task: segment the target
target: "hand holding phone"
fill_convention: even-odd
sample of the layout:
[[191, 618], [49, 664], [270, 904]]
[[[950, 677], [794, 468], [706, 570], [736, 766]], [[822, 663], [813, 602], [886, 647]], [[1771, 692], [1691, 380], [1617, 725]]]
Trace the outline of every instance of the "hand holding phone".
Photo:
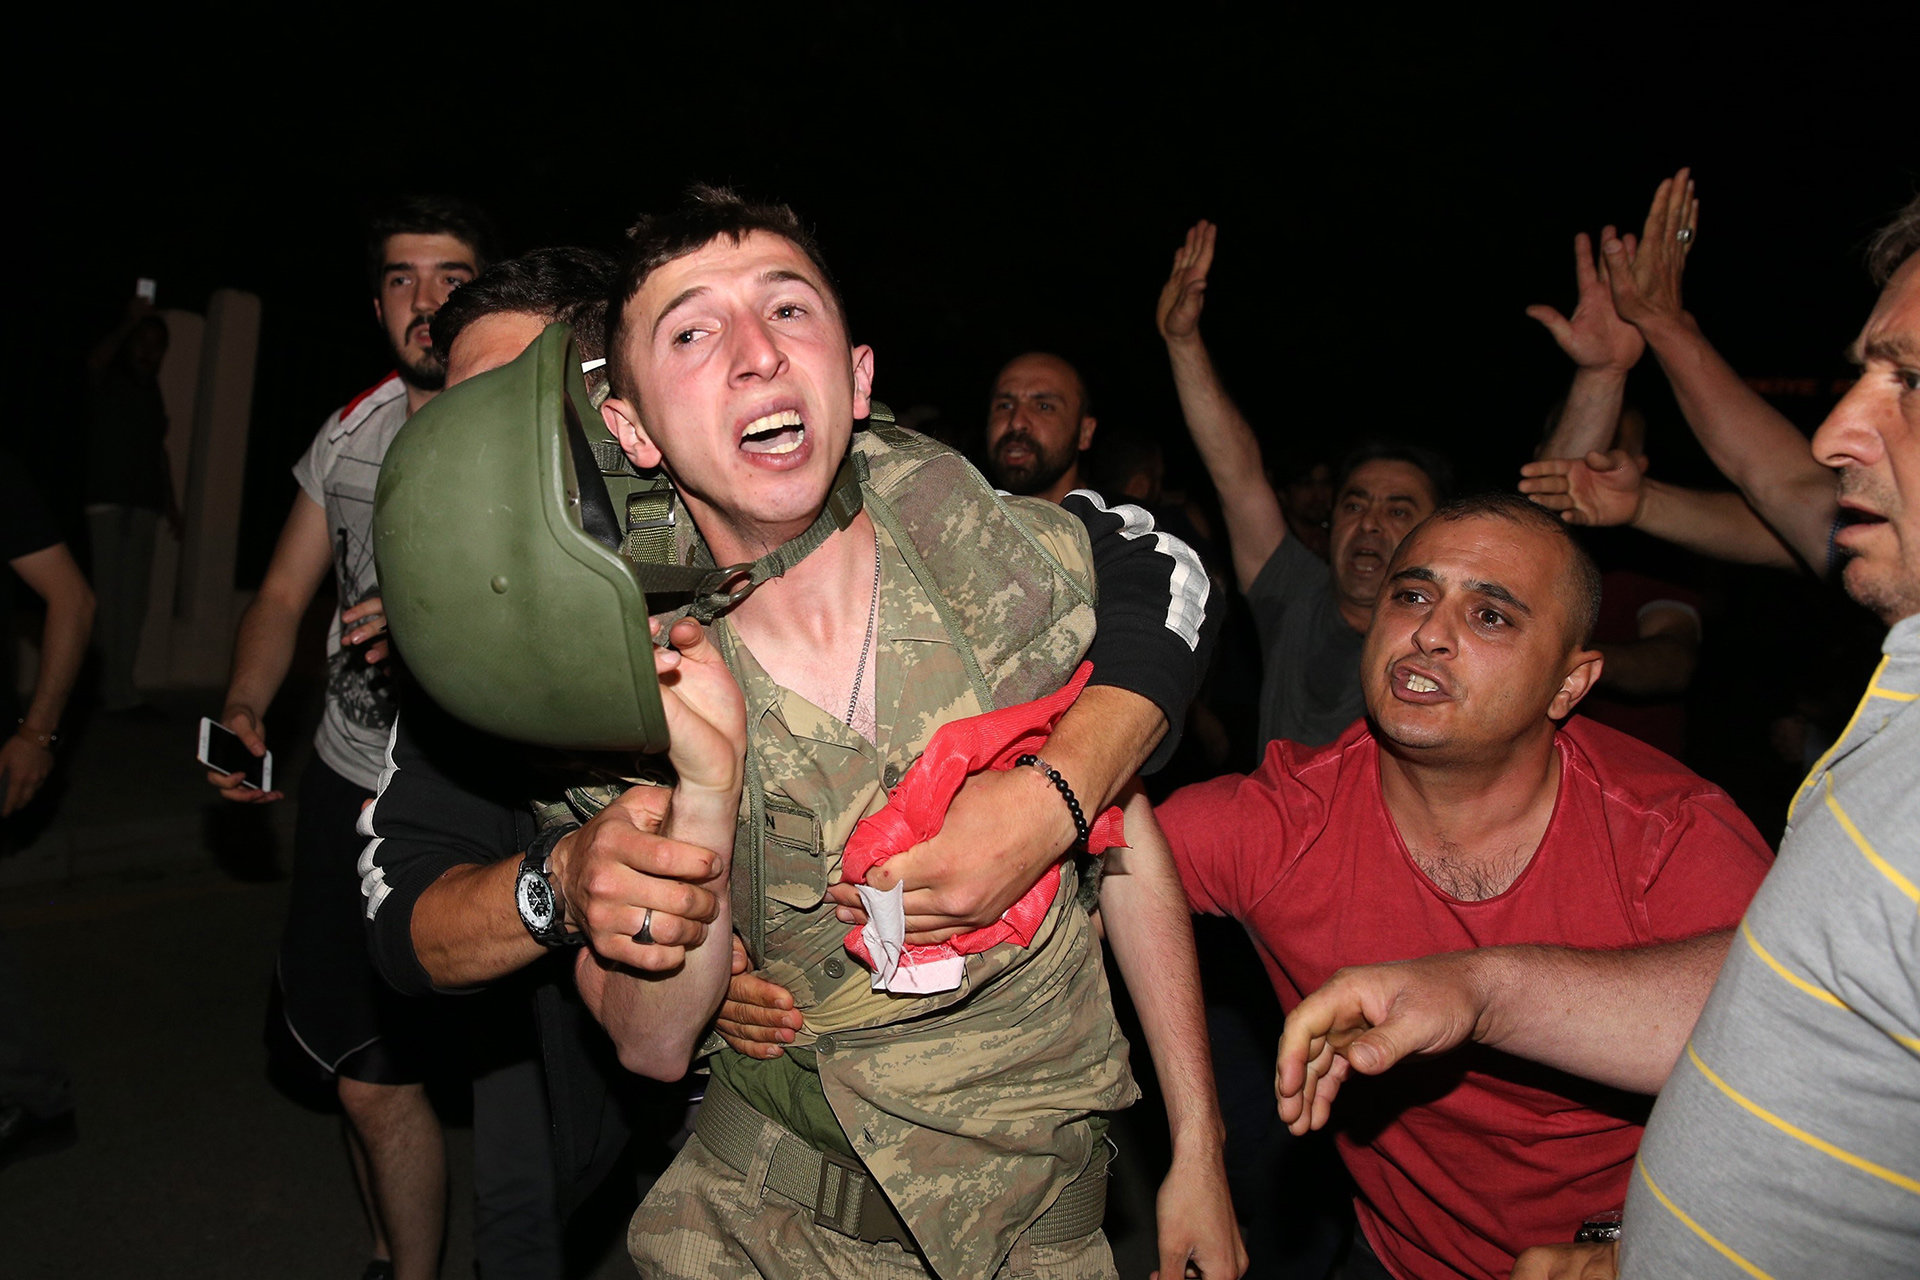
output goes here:
[[210, 769], [208, 781], [219, 788], [228, 798], [247, 801], [263, 801], [281, 798], [281, 793], [272, 790], [272, 752], [264, 750], [257, 756], [240, 735], [210, 718], [204, 717], [200, 720], [198, 761]]

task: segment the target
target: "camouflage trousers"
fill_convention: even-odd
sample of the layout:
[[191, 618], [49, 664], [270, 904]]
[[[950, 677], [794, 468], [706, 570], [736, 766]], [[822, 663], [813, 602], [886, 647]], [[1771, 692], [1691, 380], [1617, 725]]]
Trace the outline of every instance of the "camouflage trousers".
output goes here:
[[[868, 1244], [814, 1224], [810, 1208], [762, 1186], [750, 1186], [747, 1178], [710, 1153], [694, 1135], [643, 1201], [630, 1223], [628, 1251], [641, 1276], [651, 1280], [735, 1280], [748, 1275], [798, 1280], [829, 1276], [837, 1280], [922, 1280], [932, 1274], [918, 1253], [891, 1240]], [[1117, 1272], [1103, 1231], [1059, 1245], [1033, 1245], [1019, 1240], [992, 1280], [1117, 1280]]]

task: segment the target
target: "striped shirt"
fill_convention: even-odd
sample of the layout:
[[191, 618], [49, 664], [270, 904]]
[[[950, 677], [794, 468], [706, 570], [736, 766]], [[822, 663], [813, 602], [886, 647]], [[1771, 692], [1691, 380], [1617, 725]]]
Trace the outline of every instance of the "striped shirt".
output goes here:
[[1747, 912], [1717, 984], [1649, 1122], [1631, 1185], [1621, 1257], [1621, 1276], [1910, 1278], [1920, 1274], [1920, 615], [1898, 622], [1884, 642], [1885, 656], [1842, 738], [1815, 767], [1795, 798], [1778, 860]]

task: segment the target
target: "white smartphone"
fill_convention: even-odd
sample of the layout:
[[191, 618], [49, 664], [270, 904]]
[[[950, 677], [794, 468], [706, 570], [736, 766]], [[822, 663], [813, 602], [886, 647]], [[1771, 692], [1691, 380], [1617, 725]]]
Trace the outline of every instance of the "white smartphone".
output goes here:
[[198, 761], [214, 771], [226, 774], [243, 773], [242, 787], [264, 791], [272, 789], [272, 755], [270, 751], [256, 758], [237, 734], [209, 718], [204, 717], [200, 720]]
[[154, 278], [138, 278], [136, 284], [136, 295], [151, 304], [155, 302], [157, 294], [157, 284]]

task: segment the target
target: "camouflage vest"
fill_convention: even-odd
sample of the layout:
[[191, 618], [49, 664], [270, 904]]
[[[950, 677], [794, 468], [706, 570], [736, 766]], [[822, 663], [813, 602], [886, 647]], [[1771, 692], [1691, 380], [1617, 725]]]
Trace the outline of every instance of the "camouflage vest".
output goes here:
[[[824, 1149], [851, 1150], [885, 1190], [939, 1276], [992, 1275], [1017, 1238], [1088, 1164], [1096, 1141], [1094, 1118], [1137, 1097], [1074, 867], [1030, 948], [1000, 947], [970, 958], [959, 990], [923, 998], [872, 992], [865, 972], [840, 945], [846, 929], [821, 900], [853, 822], [877, 807], [939, 723], [1049, 694], [1068, 679], [1093, 637], [1092, 563], [1078, 522], [1056, 507], [1024, 499], [1018, 515], [959, 454], [881, 421], [853, 440], [867, 471], [862, 498], [893, 561], [882, 595], [897, 603], [910, 588], [917, 640], [896, 658], [895, 683], [877, 709], [881, 742], [869, 744], [832, 716], [779, 689], [722, 622], [716, 638], [748, 697], [749, 752], [732, 875], [734, 924], [766, 976], [791, 990], [808, 1026], [785, 1057], [766, 1064], [720, 1048], [712, 1069], [762, 1110]], [[1036, 528], [1079, 551], [1078, 574], [1053, 554]], [[783, 713], [764, 710], [778, 696]]]
[[[885, 422], [877, 421], [854, 439], [854, 450], [866, 462], [865, 511], [888, 533], [929, 596], [966, 669], [970, 685], [983, 710], [1030, 701], [1052, 692], [1066, 681], [1092, 637], [1093, 597], [1025, 528], [966, 460], [945, 446]], [[733, 918], [756, 964], [764, 952], [766, 842], [777, 826], [767, 807], [766, 785], [750, 754], [741, 823], [737, 830], [732, 881]]]

